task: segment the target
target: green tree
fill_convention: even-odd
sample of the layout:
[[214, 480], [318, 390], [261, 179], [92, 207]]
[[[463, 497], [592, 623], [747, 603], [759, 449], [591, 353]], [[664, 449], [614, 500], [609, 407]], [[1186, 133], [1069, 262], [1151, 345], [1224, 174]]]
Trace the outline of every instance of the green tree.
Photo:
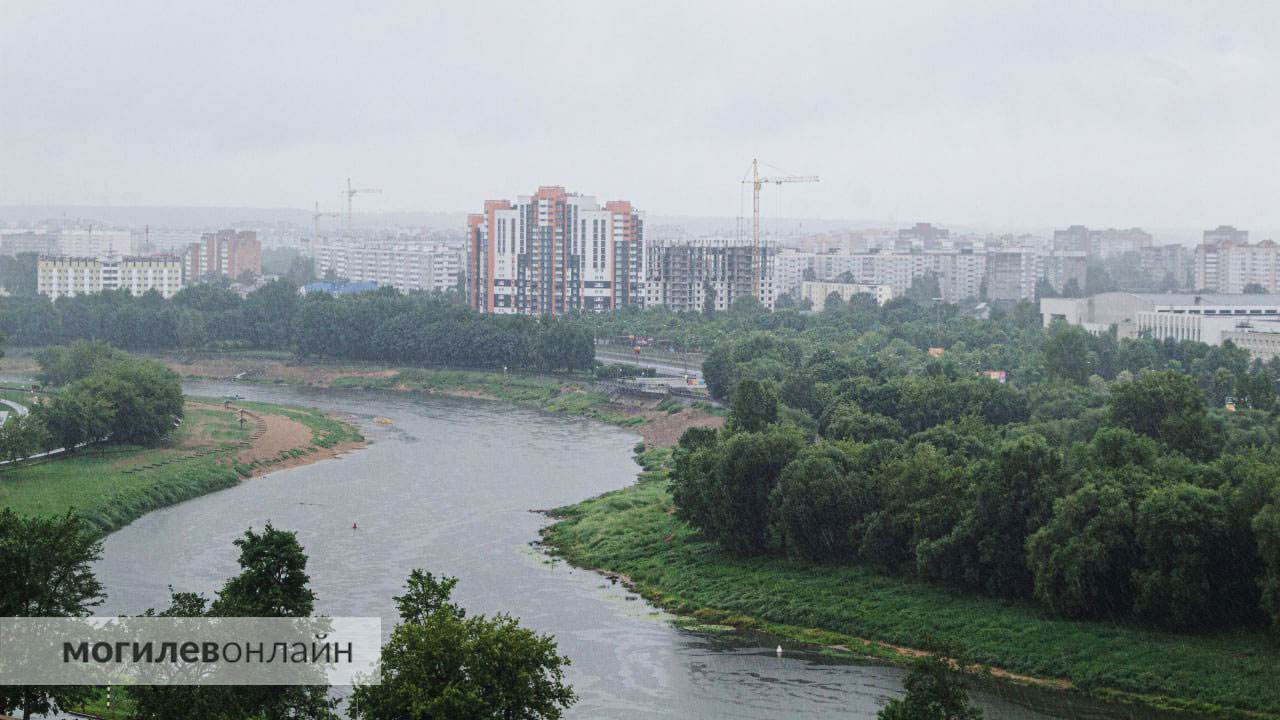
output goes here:
[[1214, 427], [1206, 416], [1204, 395], [1192, 377], [1175, 371], [1144, 371], [1133, 381], [1117, 383], [1112, 387], [1108, 405], [1110, 421], [1114, 424], [1160, 440], [1170, 447], [1197, 459], [1211, 458], [1221, 444], [1221, 430]]
[[1221, 589], [1231, 586], [1230, 579], [1222, 576], [1221, 571], [1228, 566], [1230, 550], [1227, 519], [1220, 494], [1216, 491], [1184, 483], [1176, 483], [1153, 490], [1139, 505], [1137, 512], [1137, 538], [1140, 555], [1139, 569], [1134, 572], [1135, 609], [1138, 613], [1170, 627], [1185, 628], [1220, 623], [1223, 616], [1216, 608], [1223, 607]]
[[787, 552], [810, 560], [825, 561], [847, 561], [852, 559], [853, 549], [850, 542], [849, 529], [860, 520], [867, 510], [865, 476], [860, 473], [849, 475], [846, 456], [831, 445], [805, 451], [784, 468], [771, 497], [770, 519], [776, 524]]
[[778, 393], [772, 382], [752, 379], [745, 379], [739, 382], [733, 393], [729, 418], [729, 423], [733, 429], [749, 432], [759, 432], [778, 420]]
[[313, 612], [315, 596], [309, 587], [309, 576], [306, 571], [307, 558], [294, 533], [276, 529], [268, 522], [260, 534], [250, 529], [233, 542], [239, 550], [238, 563], [241, 569], [240, 574], [226, 582], [211, 607], [212, 614], [219, 616], [242, 617], [305, 617]]
[[1091, 360], [1090, 336], [1083, 328], [1057, 321], [1049, 330], [1043, 349], [1043, 353], [1046, 371], [1049, 377], [1065, 379], [1083, 386], [1094, 371], [1094, 364]]
[[511, 718], [554, 720], [576, 701], [576, 696], [563, 677], [570, 660], [559, 654], [553, 638], [522, 628], [515, 619], [501, 613], [492, 619], [481, 616], [467, 617], [465, 611], [449, 599], [457, 579], [436, 577], [416, 569], [409, 575], [407, 593], [395, 598], [401, 618], [381, 652], [379, 685], [357, 685], [348, 701], [352, 718], [375, 720], [504, 720]]
[[904, 682], [906, 693], [904, 697], [891, 699], [877, 714], [878, 720], [981, 720], [983, 714], [981, 710], [972, 706], [963, 685], [946, 660], [935, 656], [927, 656], [916, 661]]
[[6, 421], [0, 425], [0, 458], [12, 462], [35, 454], [49, 446], [50, 437], [41, 418], [35, 414], [21, 415], [11, 412]]
[[1261, 604], [1271, 620], [1274, 629], [1280, 630], [1280, 488], [1273, 495], [1273, 501], [1264, 506], [1253, 518], [1251, 524], [1258, 548], [1262, 569], [1259, 580], [1262, 595]]
[[[0, 617], [85, 617], [106, 599], [102, 587], [94, 575], [92, 565], [101, 557], [101, 546], [83, 520], [69, 512], [61, 517], [22, 517], [7, 508], [0, 510], [0, 579]], [[0, 712], [18, 711], [25, 718], [75, 706], [87, 699], [91, 688], [80, 686], [12, 686], [0, 686]]]
[[97, 441], [109, 435], [115, 422], [116, 411], [108, 398], [91, 392], [88, 388], [76, 385], [54, 396], [35, 409], [33, 414], [37, 417], [45, 428], [49, 438], [49, 445], [54, 448], [65, 448], [69, 453], [82, 443]]

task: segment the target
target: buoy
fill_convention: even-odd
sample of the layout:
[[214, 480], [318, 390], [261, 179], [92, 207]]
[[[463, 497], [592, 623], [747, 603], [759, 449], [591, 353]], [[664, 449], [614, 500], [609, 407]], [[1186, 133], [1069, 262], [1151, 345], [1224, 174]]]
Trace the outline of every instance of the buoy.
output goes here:
[[776, 652], [777, 656], [781, 657], [783, 654], [783, 649], [781, 645], [777, 645]]

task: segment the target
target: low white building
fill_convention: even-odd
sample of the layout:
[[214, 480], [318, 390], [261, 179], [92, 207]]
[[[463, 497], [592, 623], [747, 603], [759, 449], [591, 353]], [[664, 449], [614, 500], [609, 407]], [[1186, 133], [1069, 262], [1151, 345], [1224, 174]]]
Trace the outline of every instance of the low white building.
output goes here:
[[390, 241], [353, 241], [342, 240], [319, 243], [311, 249], [316, 262], [316, 273], [323, 278], [331, 269], [338, 276], [354, 282], [373, 282], [381, 286], [392, 286], [404, 292], [418, 290], [444, 292], [458, 287], [463, 264], [463, 251], [441, 243]]

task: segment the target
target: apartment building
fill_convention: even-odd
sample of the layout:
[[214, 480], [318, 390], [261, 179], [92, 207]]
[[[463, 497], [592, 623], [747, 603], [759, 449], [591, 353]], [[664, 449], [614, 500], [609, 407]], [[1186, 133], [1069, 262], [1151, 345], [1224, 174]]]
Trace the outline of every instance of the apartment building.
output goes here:
[[1152, 246], [1153, 236], [1140, 228], [1093, 230], [1081, 225], [1073, 225], [1064, 230], [1055, 230], [1053, 238], [1053, 247], [1058, 250], [1077, 252], [1083, 252], [1096, 257], [1106, 258], [1139, 251]]
[[134, 252], [132, 233], [128, 230], [107, 230], [88, 228], [86, 229], [64, 229], [58, 232], [58, 254], [71, 257], [111, 257], [128, 255]]
[[838, 295], [842, 302], [847, 302], [857, 294], [866, 294], [874, 298], [878, 305], [882, 305], [900, 294], [889, 286], [821, 281], [804, 281], [801, 286], [800, 299], [810, 301], [812, 310], [819, 312], [824, 310], [828, 297], [833, 294]]
[[1172, 277], [1177, 288], [1184, 288], [1192, 285], [1192, 262], [1187, 248], [1181, 245], [1171, 244], [1144, 248], [1139, 251], [1139, 260], [1142, 271], [1149, 277], [1158, 282], [1168, 277]]
[[816, 254], [812, 253], [781, 252], [773, 260], [774, 283], [773, 290], [779, 295], [788, 293], [798, 297], [803, 280], [844, 281], [867, 285], [886, 285], [899, 295], [906, 291], [917, 278], [931, 273], [938, 278], [943, 300], [953, 302], [979, 296], [986, 273], [986, 259], [983, 253], [967, 248], [921, 252], [884, 252], [849, 254], [839, 253]]
[[[709, 307], [718, 311], [728, 310], [737, 299], [751, 296], [754, 290], [755, 254], [751, 241], [723, 238], [656, 242], [649, 245], [646, 252], [645, 290], [644, 305], [650, 307], [663, 306], [678, 312], [699, 312]], [[766, 242], [761, 246], [760, 303], [771, 310], [775, 304], [774, 260], [778, 255], [774, 244]]]
[[464, 254], [460, 249], [440, 243], [394, 241], [368, 241], [337, 240], [320, 242], [311, 248], [316, 264], [316, 273], [324, 277], [331, 269], [336, 276], [355, 282], [374, 282], [380, 287], [394, 287], [402, 292], [419, 291], [433, 291], [444, 292], [457, 288], [463, 267]]
[[47, 256], [39, 258], [37, 265], [37, 292], [53, 299], [120, 289], [125, 289], [135, 296], [155, 290], [168, 299], [183, 287], [182, 260], [174, 255], [153, 255], [94, 258], [63, 256]]
[[626, 200], [609, 201], [601, 205], [594, 197], [570, 193], [560, 186], [542, 186], [532, 195], [518, 197], [514, 203], [506, 200], [486, 200], [483, 213], [469, 215], [467, 230], [467, 289], [469, 305], [482, 312], [542, 315], [559, 314], [578, 310], [596, 312], [641, 305], [645, 299], [643, 286], [645, 267], [644, 223], [642, 215]]
[[239, 231], [227, 229], [212, 233], [204, 233], [198, 243], [190, 243], [182, 255], [182, 263], [185, 281], [189, 283], [197, 282], [212, 276], [222, 276], [234, 279], [246, 272], [261, 275], [261, 244], [255, 231]]
[[1265, 240], [1252, 244], [1247, 242], [1248, 231], [1237, 231], [1227, 225], [1212, 231], [1206, 231], [1204, 235], [1206, 241], [1196, 247], [1194, 258], [1194, 284], [1197, 289], [1210, 292], [1231, 294], [1243, 292], [1251, 286], [1261, 287], [1264, 292], [1280, 292], [1280, 245], [1270, 240]]

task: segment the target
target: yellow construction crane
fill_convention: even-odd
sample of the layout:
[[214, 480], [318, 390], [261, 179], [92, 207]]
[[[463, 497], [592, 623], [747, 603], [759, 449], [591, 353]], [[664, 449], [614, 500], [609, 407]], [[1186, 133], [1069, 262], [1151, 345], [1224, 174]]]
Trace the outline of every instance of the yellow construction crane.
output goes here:
[[358, 194], [381, 194], [383, 190], [372, 188], [352, 188], [351, 179], [347, 177], [347, 186], [346, 190], [347, 202], [347, 208], [348, 232], [350, 233], [352, 229], [352, 198]]
[[327, 217], [331, 218], [340, 219], [342, 213], [336, 212], [321, 213], [319, 209], [318, 200], [315, 204], [315, 209], [312, 214], [313, 218], [313, 240], [318, 238], [318, 223], [319, 219]]
[[761, 253], [760, 230], [760, 191], [763, 184], [770, 183], [780, 185], [784, 183], [811, 182], [819, 182], [819, 176], [786, 176], [764, 177], [759, 174], [759, 159], [752, 159], [752, 176], [750, 180], [744, 180], [743, 184], [751, 184], [753, 189], [753, 215], [752, 238], [753, 246], [752, 291], [755, 298], [760, 301], [760, 283], [764, 265]]

